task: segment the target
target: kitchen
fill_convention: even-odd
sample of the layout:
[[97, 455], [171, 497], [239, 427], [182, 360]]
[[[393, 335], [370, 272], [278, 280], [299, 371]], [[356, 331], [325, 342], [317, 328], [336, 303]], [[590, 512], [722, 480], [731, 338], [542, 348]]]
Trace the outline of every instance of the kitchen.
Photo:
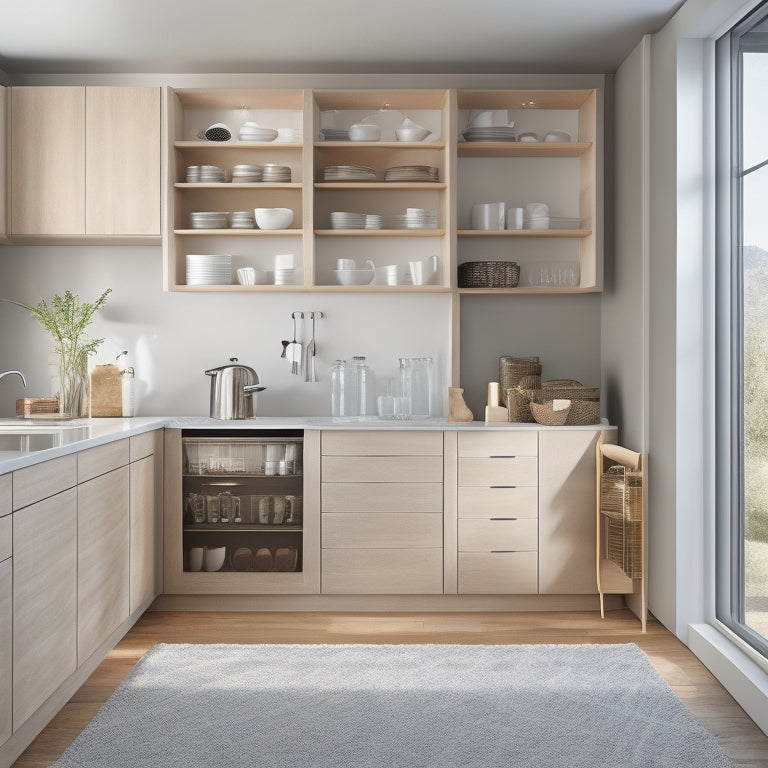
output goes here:
[[[676, 421], [674, 406], [663, 400], [650, 409], [667, 385], [653, 378], [647, 357], [625, 344], [626, 334], [642, 328], [653, 358], [675, 366], [673, 343], [662, 329], [677, 303], [664, 293], [666, 283], [660, 274], [656, 286], [653, 260], [647, 277], [638, 250], [643, 222], [634, 212], [642, 200], [637, 185], [625, 181], [643, 173], [643, 162], [664, 162], [661, 151], [647, 160], [625, 149], [616, 153], [616, 177], [606, 174], [604, 243], [614, 242], [612, 258], [606, 257], [606, 291], [571, 295], [479, 296], [462, 295], [458, 314], [450, 292], [386, 295], [375, 293], [207, 293], [163, 292], [163, 261], [160, 245], [11, 244], [4, 246], [0, 266], [4, 296], [10, 287], [13, 299], [32, 303], [47, 292], [39, 288], [41, 274], [50, 292], [68, 287], [89, 298], [112, 286], [114, 294], [94, 325], [95, 334], [106, 338], [100, 362], [110, 362], [126, 348], [136, 373], [136, 407], [140, 416], [170, 417], [207, 414], [209, 389], [204, 371], [233, 357], [257, 369], [266, 391], [259, 395], [259, 416], [329, 415], [328, 370], [336, 359], [364, 353], [377, 374], [394, 376], [398, 358], [430, 355], [437, 361], [445, 383], [457, 358], [460, 362], [459, 380], [476, 419], [483, 410], [487, 382], [496, 380], [500, 354], [540, 355], [548, 378], [574, 378], [605, 391], [604, 415], [620, 428], [621, 443], [654, 455], [654, 483], [649, 486], [651, 518], [649, 598], [652, 612], [680, 637], [693, 618], [686, 613], [697, 602], [696, 585], [685, 579], [688, 542], [675, 539], [673, 518], [653, 519], [653, 509], [668, 509], [677, 462], [663, 425]], [[616, 76], [570, 75], [338, 75], [330, 79], [320, 75], [223, 76], [211, 75], [142, 76], [60, 75], [14, 75], [6, 84], [150, 84], [184, 88], [255, 87], [304, 88], [580, 88], [605, 87], [607, 115], [613, 99], [617, 115], [613, 135], [634, 137], [642, 125], [639, 74], [647, 50], [634, 52]], [[1, 305], [4, 367], [21, 368], [40, 395], [50, 378], [46, 336], [33, 319], [16, 307]], [[312, 385], [293, 375], [280, 355], [280, 341], [290, 336], [292, 312], [323, 311], [317, 330], [319, 383]], [[656, 240], [650, 260], [669, 252], [670, 233], [659, 227], [651, 234]], [[669, 145], [663, 117], [654, 112], [652, 126], [655, 149]], [[10, 414], [21, 391], [6, 380], [1, 393], [3, 413]], [[673, 24], [657, 37], [660, 71], [666, 44], [678, 32]], [[644, 321], [647, 303], [637, 286], [650, 279], [654, 315]], [[679, 431], [675, 445], [698, 444], [696, 429]], [[659, 96], [674, 100], [675, 94], [660, 86]], [[691, 403], [680, 403], [681, 415]]]

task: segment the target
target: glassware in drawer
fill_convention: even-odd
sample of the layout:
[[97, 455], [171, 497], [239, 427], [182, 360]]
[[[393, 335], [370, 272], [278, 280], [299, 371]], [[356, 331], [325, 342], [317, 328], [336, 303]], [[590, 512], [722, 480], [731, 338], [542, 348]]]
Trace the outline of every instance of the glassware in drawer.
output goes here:
[[281, 475], [286, 476], [302, 474], [303, 469], [301, 440], [286, 438], [199, 438], [185, 437], [183, 441], [183, 470], [185, 475], [220, 475], [231, 474], [272, 476]]

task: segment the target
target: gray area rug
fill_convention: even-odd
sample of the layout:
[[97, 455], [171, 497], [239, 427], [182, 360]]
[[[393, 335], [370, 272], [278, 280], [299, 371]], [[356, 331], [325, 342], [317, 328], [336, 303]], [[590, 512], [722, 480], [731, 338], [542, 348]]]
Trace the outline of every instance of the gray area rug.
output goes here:
[[635, 644], [613, 645], [158, 645], [146, 654], [55, 765], [59, 768], [455, 768], [590, 768], [594, 766], [658, 768], [724, 768], [731, 765], [721, 748], [674, 694]]

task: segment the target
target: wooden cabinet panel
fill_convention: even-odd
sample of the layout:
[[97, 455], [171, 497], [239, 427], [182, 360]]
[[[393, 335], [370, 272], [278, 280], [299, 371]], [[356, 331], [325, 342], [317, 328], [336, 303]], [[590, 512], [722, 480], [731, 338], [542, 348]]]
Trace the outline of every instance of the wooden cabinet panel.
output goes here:
[[441, 456], [323, 456], [322, 461], [322, 482], [371, 482], [376, 483], [399, 482], [413, 482], [442, 483], [443, 475], [443, 462]]
[[14, 548], [13, 611], [13, 718], [14, 732], [77, 667], [77, 492], [74, 488], [20, 510], [13, 515]]
[[458, 552], [458, 592], [465, 594], [535, 594], [538, 590], [537, 555], [536, 551], [524, 551], [520, 552], [495, 552], [491, 553], [469, 552]]
[[13, 624], [12, 613], [12, 559], [7, 559], [0, 563], [0, 746], [12, 735], [12, 628]]
[[380, 513], [322, 513], [322, 548], [442, 548], [443, 527], [441, 514], [400, 513], [396, 512]]
[[10, 233], [14, 235], [81, 235], [85, 233], [85, 89], [81, 87], [14, 87], [10, 91]]
[[83, 663], [100, 644], [129, 614], [129, 467], [123, 467], [78, 485], [78, 663]]
[[322, 567], [322, 592], [326, 594], [440, 594], [443, 590], [443, 573], [442, 548], [436, 549], [324, 549]]
[[322, 455], [370, 456], [443, 455], [443, 436], [441, 431], [398, 431], [323, 431], [322, 436]]
[[77, 454], [71, 454], [35, 465], [14, 471], [12, 480], [13, 486], [13, 509], [17, 510], [75, 486], [77, 482]]
[[535, 486], [538, 482], [538, 462], [536, 457], [522, 457], [510, 458], [505, 457], [485, 458], [458, 458], [458, 486], [514, 486], [518, 485]]
[[538, 490], [537, 486], [493, 487], [462, 486], [458, 488], [458, 518], [486, 518], [494, 516], [502, 516], [522, 518], [538, 518]]
[[160, 141], [161, 129], [159, 88], [118, 87], [89, 87], [85, 88], [86, 164], [85, 198], [86, 202], [86, 233], [93, 235], [160, 235], [160, 178], [161, 160]]
[[517, 520], [493, 518], [488, 519], [467, 518], [458, 520], [458, 552], [491, 552], [497, 550], [534, 551], [538, 550], [538, 520], [534, 518], [526, 518]]
[[386, 493], [382, 493], [380, 483], [329, 483], [322, 483], [322, 512], [387, 512], [396, 511], [400, 512], [443, 513], [443, 486], [439, 483], [392, 483], [387, 486]]
[[12, 556], [12, 515], [7, 515], [0, 518], [0, 562]]
[[155, 453], [162, 440], [162, 430], [156, 430], [133, 436], [129, 438], [129, 461], [134, 462]]
[[155, 483], [154, 456], [150, 455], [130, 464], [130, 558], [129, 613], [133, 614], [142, 605], [157, 595], [155, 572], [156, 551], [159, 546], [155, 516]]
[[129, 460], [129, 439], [123, 439], [82, 451], [78, 455], [78, 482], [82, 483], [127, 464]]
[[6, 183], [7, 131], [7, 102], [9, 89], [0, 85], [0, 180], [3, 180], [0, 184], [0, 241], [4, 238], [7, 232], [6, 205]]
[[592, 594], [597, 592], [595, 567], [596, 557], [596, 521], [595, 452], [600, 430], [567, 431], [558, 432], [542, 432], [540, 440], [540, 591], [549, 594]]
[[499, 431], [495, 432], [481, 431], [458, 432], [458, 457], [522, 456], [536, 456], [538, 452], [538, 431]]
[[12, 503], [12, 472], [4, 475], [0, 475], [0, 517], [10, 514], [13, 508]]

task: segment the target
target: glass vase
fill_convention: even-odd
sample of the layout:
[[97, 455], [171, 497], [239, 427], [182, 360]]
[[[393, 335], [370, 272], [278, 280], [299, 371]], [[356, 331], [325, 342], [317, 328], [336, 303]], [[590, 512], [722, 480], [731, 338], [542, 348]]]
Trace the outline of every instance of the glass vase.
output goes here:
[[59, 373], [59, 411], [75, 417], [87, 416], [88, 400], [88, 382], [87, 355], [76, 353], [69, 355], [60, 356]]

